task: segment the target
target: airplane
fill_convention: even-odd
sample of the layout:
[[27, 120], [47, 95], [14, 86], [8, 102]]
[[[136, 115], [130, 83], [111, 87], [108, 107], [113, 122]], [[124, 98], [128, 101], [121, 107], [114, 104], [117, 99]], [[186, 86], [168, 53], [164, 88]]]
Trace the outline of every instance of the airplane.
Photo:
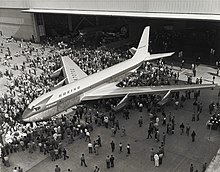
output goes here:
[[[137, 49], [132, 48], [132, 52], [134, 53], [133, 57], [127, 60], [112, 66], [96, 73], [92, 74], [88, 76], [85, 72], [81, 70], [79, 66], [72, 61], [69, 57], [63, 56], [61, 58], [62, 65], [62, 69], [65, 79], [60, 82], [64, 83], [65, 81], [66, 85], [62, 86], [64, 84], [58, 84], [58, 88], [46, 93], [32, 101], [25, 110], [22, 116], [22, 120], [26, 122], [31, 122], [42, 121], [47, 119], [85, 101], [116, 97], [125, 97], [124, 99], [126, 100], [128, 96], [141, 95], [141, 94], [156, 93], [185, 90], [190, 89], [198, 89], [214, 87], [212, 84], [196, 85], [155, 86], [127, 87], [118, 87], [116, 86], [119, 81], [122, 77], [126, 76], [129, 72], [133, 71], [140, 67], [145, 61], [153, 60], [170, 56], [174, 53], [151, 54], [148, 52], [148, 48], [150, 27], [149, 26], [144, 29], [139, 43]], [[58, 73], [61, 71], [60, 69]]]

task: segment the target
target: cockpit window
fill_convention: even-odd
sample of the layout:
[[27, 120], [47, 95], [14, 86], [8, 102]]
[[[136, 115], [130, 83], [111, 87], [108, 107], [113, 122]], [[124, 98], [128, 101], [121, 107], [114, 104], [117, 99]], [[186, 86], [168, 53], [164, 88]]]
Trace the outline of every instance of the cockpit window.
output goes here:
[[36, 107], [32, 108], [36, 111], [40, 110], [40, 106]]

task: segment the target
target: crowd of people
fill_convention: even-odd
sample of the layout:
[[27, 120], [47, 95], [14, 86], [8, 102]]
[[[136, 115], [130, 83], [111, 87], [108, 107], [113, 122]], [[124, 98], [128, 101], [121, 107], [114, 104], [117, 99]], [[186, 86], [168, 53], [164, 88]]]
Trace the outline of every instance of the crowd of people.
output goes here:
[[[1, 145], [1, 155], [4, 166], [10, 166], [9, 154], [27, 150], [30, 154], [38, 151], [45, 155], [49, 155], [52, 161], [62, 158], [65, 159], [69, 158], [65, 145], [73, 142], [77, 139], [84, 139], [88, 144], [89, 153], [99, 154], [99, 150], [102, 146], [101, 141], [101, 137], [97, 135], [97, 139], [92, 141], [90, 136], [94, 126], [102, 126], [111, 129], [113, 138], [120, 129], [122, 137], [127, 136], [125, 126], [120, 126], [111, 107], [117, 106], [118, 99], [101, 100], [95, 103], [93, 107], [82, 106], [78, 106], [76, 111], [67, 116], [64, 113], [61, 118], [56, 117], [43, 122], [31, 123], [27, 124], [21, 121], [22, 114], [28, 104], [41, 95], [51, 90], [59, 81], [59, 79], [53, 79], [49, 76], [61, 66], [60, 61], [60, 56], [69, 56], [83, 71], [89, 75], [95, 73], [132, 57], [132, 56], [127, 50], [119, 49], [112, 49], [92, 47], [85, 47], [73, 49], [68, 47], [65, 43], [60, 43], [56, 46], [48, 44], [44, 44], [37, 48], [30, 42], [20, 41], [16, 42], [12, 37], [9, 41], [20, 47], [20, 50], [13, 55], [11, 51], [3, 42], [1, 45], [2, 53], [5, 59], [3, 65], [9, 66], [4, 74], [9, 80], [7, 86], [8, 89], [6, 93], [2, 94], [0, 107], [1, 121], [1, 132], [4, 141]], [[147, 139], [153, 138], [151, 134], [154, 134], [154, 138], [156, 142], [162, 142], [158, 149], [152, 148], [150, 157], [157, 167], [162, 164], [162, 160], [165, 153], [164, 148], [166, 141], [166, 133], [163, 133], [161, 140], [159, 127], [162, 118], [162, 125], [167, 126], [167, 134], [171, 135], [174, 134], [175, 120], [175, 115], [168, 114], [168, 120], [164, 111], [161, 111], [163, 116], [159, 117], [157, 109], [158, 96], [154, 95], [132, 97], [131, 106], [138, 109], [141, 113], [144, 106], [150, 114], [150, 120]], [[174, 71], [172, 67], [168, 67], [163, 60], [159, 60], [155, 64], [147, 62], [136, 72], [130, 75], [120, 82], [118, 86], [122, 87], [135, 86], [146, 86], [169, 85], [173, 82], [178, 85], [179, 73]], [[112, 154], [106, 156], [106, 168], [114, 168], [115, 158]], [[22, 57], [26, 58], [19, 67], [17, 64], [11, 65], [11, 59]], [[179, 92], [173, 96], [175, 101], [180, 100], [182, 105], [186, 98], [180, 99]], [[129, 109], [127, 107], [123, 112], [124, 119], [129, 120]], [[127, 156], [131, 155], [130, 143], [126, 143]], [[87, 166], [84, 153], [81, 157], [81, 165]], [[137, 122], [141, 128], [143, 124], [142, 116]], [[192, 141], [195, 141], [195, 130], [191, 133]], [[113, 153], [115, 148], [113, 140], [110, 144]], [[184, 131], [184, 124], [180, 127], [182, 135]], [[122, 151], [122, 142], [119, 145], [120, 154]], [[99, 167], [95, 165], [95, 170], [99, 172]], [[19, 72], [19, 75], [14, 75], [13, 71]], [[60, 167], [56, 166], [55, 171], [59, 171]], [[189, 134], [189, 129], [185, 132]]]
[[[72, 58], [88, 75], [106, 68], [130, 57], [123, 51], [115, 51], [103, 49], [82, 48], [77, 50], [65, 49], [65, 44], [60, 44], [56, 47], [48, 45], [43, 45], [36, 49], [31, 42], [23, 42], [25, 41], [17, 42], [12, 38], [5, 42], [11, 42], [19, 46], [20, 50], [13, 55], [9, 47], [5, 47], [4, 43], [1, 43], [1, 49], [5, 59], [3, 64], [8, 66], [4, 74], [9, 80], [7, 85], [8, 89], [6, 93], [2, 94], [0, 111], [1, 115], [1, 124], [2, 122], [1, 132], [4, 138], [4, 147], [2, 144], [1, 153], [6, 161], [9, 153], [16, 152], [20, 150], [29, 149], [29, 153], [35, 151], [38, 145], [43, 153], [50, 151], [48, 145], [52, 145], [52, 149], [58, 146], [58, 143], [51, 143], [55, 141], [48, 138], [46, 143], [45, 139], [54, 134], [53, 126], [56, 130], [57, 126], [59, 130], [63, 130], [61, 135], [63, 139], [63, 133], [68, 127], [68, 135], [70, 135], [70, 130], [74, 132], [74, 136], [81, 134], [82, 135], [84, 131], [84, 127], [81, 126], [78, 117], [82, 120], [82, 113], [80, 110], [80, 115], [76, 116], [72, 119], [68, 120], [68, 125], [64, 124], [65, 129], [59, 124], [54, 123], [52, 120], [44, 123], [34, 123], [33, 125], [25, 124], [20, 120], [23, 112], [30, 102], [39, 96], [51, 90], [58, 81], [50, 78], [50, 74], [58, 68], [60, 67], [60, 56], [68, 56]], [[14, 58], [18, 58], [22, 56], [26, 59], [19, 67], [16, 63], [12, 68], [10, 61]], [[14, 76], [12, 70], [19, 71], [20, 75]], [[52, 131], [47, 131], [47, 128], [52, 128]], [[73, 123], [71, 127], [69, 123]], [[38, 72], [40, 68], [41, 72]], [[85, 119], [86, 123], [87, 119]], [[55, 136], [57, 140], [57, 136]]]

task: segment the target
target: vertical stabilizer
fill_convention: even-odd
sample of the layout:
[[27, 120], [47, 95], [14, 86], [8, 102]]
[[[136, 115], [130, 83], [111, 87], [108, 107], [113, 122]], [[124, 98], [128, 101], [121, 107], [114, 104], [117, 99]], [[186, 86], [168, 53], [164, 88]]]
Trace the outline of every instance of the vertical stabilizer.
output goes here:
[[148, 52], [148, 48], [149, 38], [150, 27], [148, 26], [147, 28], [146, 26], [143, 32], [138, 46], [137, 50], [144, 48], [146, 53]]
[[149, 37], [150, 27], [148, 26], [147, 28], [146, 26], [143, 32], [139, 43], [138, 48], [137, 48], [133, 58], [135, 59], [139, 59], [144, 60], [146, 57], [148, 53], [149, 55], [148, 51]]

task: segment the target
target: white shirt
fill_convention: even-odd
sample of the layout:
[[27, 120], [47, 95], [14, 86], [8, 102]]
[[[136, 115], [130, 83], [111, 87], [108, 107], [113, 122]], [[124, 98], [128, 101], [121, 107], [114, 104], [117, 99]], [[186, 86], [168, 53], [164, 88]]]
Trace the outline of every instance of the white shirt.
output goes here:
[[86, 132], [86, 136], [90, 136], [90, 133], [88, 132]]
[[155, 154], [154, 157], [155, 160], [159, 160], [159, 158], [158, 154]]
[[88, 143], [88, 147], [93, 147], [92, 143]]

